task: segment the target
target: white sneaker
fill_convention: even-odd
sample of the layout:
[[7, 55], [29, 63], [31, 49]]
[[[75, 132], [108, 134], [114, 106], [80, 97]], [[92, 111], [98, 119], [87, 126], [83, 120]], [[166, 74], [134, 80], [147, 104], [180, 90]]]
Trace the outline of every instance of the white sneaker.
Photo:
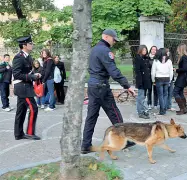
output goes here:
[[3, 111], [9, 112], [12, 110], [8, 107], [2, 110], [5, 110]]
[[172, 108], [168, 109], [168, 111], [176, 111], [176, 109], [175, 108]]
[[154, 106], [154, 109], [157, 110], [159, 108], [156, 106]]
[[10, 110], [14, 110], [14, 107], [9, 106], [8, 108], [10, 108]]
[[43, 105], [41, 105], [41, 109], [44, 109], [46, 107]]
[[148, 109], [151, 110], [152, 109], [151, 105], [148, 105]]
[[48, 108], [44, 109], [44, 111], [53, 111], [55, 108], [46, 107]]

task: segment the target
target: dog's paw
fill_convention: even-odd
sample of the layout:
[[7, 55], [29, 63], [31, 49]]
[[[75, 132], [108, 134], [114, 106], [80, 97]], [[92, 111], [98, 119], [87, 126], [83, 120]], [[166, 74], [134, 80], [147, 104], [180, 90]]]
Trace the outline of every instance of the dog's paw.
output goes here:
[[151, 164], [155, 164], [157, 162], [154, 160], [149, 160]]
[[116, 156], [112, 156], [112, 158], [111, 156], [112, 160], [117, 160], [119, 158]]
[[177, 151], [175, 150], [170, 150], [171, 153], [175, 153]]
[[129, 152], [129, 150], [130, 149], [127, 148], [123, 149], [123, 152]]

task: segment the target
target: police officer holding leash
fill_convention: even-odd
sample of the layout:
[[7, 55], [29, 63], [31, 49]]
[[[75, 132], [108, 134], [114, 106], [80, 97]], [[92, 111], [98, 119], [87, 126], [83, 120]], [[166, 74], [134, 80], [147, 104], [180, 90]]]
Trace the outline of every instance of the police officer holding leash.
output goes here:
[[[15, 138], [16, 140], [25, 139], [40, 140], [40, 137], [36, 136], [35, 133], [35, 128], [38, 111], [38, 108], [36, 102], [34, 98], [35, 94], [33, 88], [33, 82], [41, 77], [41, 74], [38, 73], [34, 74], [32, 72], [32, 59], [30, 55], [28, 54], [32, 51], [33, 45], [33, 43], [30, 35], [27, 37], [23, 37], [17, 40], [19, 44], [21, 51], [14, 57], [13, 62], [13, 68], [12, 66], [14, 81], [13, 80], [14, 88], [14, 94], [18, 96], [17, 99], [17, 108], [15, 120], [14, 132]], [[30, 112], [28, 117], [28, 121], [27, 132], [26, 135], [23, 130], [23, 125], [24, 123], [27, 110], [28, 106], [30, 110]]]
[[[130, 86], [126, 78], [122, 75], [120, 71], [116, 66], [114, 59], [114, 55], [111, 51], [110, 47], [112, 47], [115, 43], [119, 41], [117, 37], [117, 33], [112, 29], [105, 29], [102, 34], [102, 38], [96, 46], [92, 50], [89, 59], [89, 70], [90, 78], [88, 82], [88, 97], [89, 99], [87, 116], [84, 129], [83, 136], [81, 151], [82, 154], [90, 153], [90, 148], [92, 145], [92, 137], [99, 113], [100, 107], [102, 107], [109, 118], [112, 124], [120, 123], [124, 122], [122, 116], [116, 104], [112, 93], [110, 88], [109, 81], [110, 76], [116, 81], [123, 87], [130, 93], [134, 96], [135, 94], [134, 90]], [[129, 142], [126, 146], [131, 146], [135, 144]]]

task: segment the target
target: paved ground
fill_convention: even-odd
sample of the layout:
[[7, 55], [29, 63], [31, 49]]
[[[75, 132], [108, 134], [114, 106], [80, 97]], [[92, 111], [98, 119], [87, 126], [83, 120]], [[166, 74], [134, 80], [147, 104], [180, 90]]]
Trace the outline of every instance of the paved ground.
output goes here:
[[[26, 140], [14, 141], [13, 130], [15, 110], [7, 113], [0, 110], [0, 175], [6, 172], [23, 168], [35, 166], [36, 165], [60, 160], [60, 147], [59, 142], [61, 131], [62, 120], [61, 115], [63, 110], [63, 106], [58, 106], [54, 112], [45, 112], [39, 109], [39, 113], [37, 127], [37, 135], [42, 137], [42, 141], [34, 141]], [[129, 148], [129, 152], [116, 152], [120, 159], [114, 162], [122, 171], [126, 180], [187, 180], [187, 140], [178, 138], [179, 139], [169, 139], [167, 143], [170, 147], [176, 150], [176, 153], [172, 154], [164, 150], [157, 148], [154, 149], [153, 157], [158, 162], [153, 165], [149, 164], [145, 147], [136, 146]], [[154, 121], [157, 119], [152, 115], [151, 120], [143, 120], [138, 118], [135, 112], [135, 105], [131, 102], [118, 105], [126, 122], [143, 122]], [[111, 125], [108, 119], [103, 111], [101, 111], [95, 131], [94, 135], [93, 144], [99, 144], [102, 140], [105, 129]], [[182, 124], [187, 132], [187, 115], [176, 116], [174, 112], [170, 112], [167, 116], [158, 119], [164, 121], [169, 121], [172, 116], [178, 123]], [[16, 98], [11, 98], [11, 103], [15, 108]], [[83, 116], [86, 117], [87, 105], [84, 105]], [[107, 154], [105, 162], [112, 163]], [[97, 157], [94, 152], [93, 156]]]

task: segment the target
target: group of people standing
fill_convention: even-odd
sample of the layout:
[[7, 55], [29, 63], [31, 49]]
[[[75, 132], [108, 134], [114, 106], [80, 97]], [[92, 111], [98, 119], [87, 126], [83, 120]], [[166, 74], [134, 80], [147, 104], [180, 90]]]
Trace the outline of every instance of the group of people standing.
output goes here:
[[[172, 97], [174, 96], [177, 103], [181, 111], [177, 111], [176, 114], [179, 115], [187, 113], [186, 106], [186, 100], [183, 93], [184, 88], [187, 84], [186, 74], [187, 72], [187, 46], [184, 44], [180, 44], [177, 49], [178, 54], [179, 56], [177, 64], [178, 64], [178, 69], [174, 68], [172, 63], [170, 54], [169, 49], [163, 48], [157, 49], [156, 45], [151, 47], [149, 53], [145, 45], [140, 45], [138, 51], [135, 61], [136, 83], [136, 87], [138, 88], [137, 105], [137, 111], [140, 118], [149, 119], [149, 111], [152, 107], [152, 89], [154, 96], [154, 106], [156, 109], [159, 101], [159, 115], [165, 115], [167, 110], [174, 110], [172, 107]], [[175, 82], [175, 86], [173, 90], [174, 72], [178, 74], [177, 78]], [[144, 103], [147, 96], [147, 104]]]
[[[59, 56], [57, 55], [53, 57], [52, 57], [50, 52], [48, 49], [44, 49], [41, 53], [42, 61], [34, 60], [33, 65], [33, 73], [39, 73], [43, 76], [37, 81], [39, 81], [45, 84], [44, 88], [44, 93], [42, 97], [37, 97], [37, 105], [42, 109], [44, 109], [46, 104], [50, 104], [49, 105], [45, 110], [46, 111], [53, 111], [55, 108], [55, 104], [64, 104], [65, 97], [64, 86], [64, 81], [66, 78], [66, 74], [65, 67], [63, 62], [59, 61]], [[55, 74], [56, 68], [58, 68], [57, 70], [59, 70], [61, 78], [60, 77], [60, 81], [55, 81]], [[56, 92], [57, 100], [59, 102], [56, 102], [54, 91]]]

